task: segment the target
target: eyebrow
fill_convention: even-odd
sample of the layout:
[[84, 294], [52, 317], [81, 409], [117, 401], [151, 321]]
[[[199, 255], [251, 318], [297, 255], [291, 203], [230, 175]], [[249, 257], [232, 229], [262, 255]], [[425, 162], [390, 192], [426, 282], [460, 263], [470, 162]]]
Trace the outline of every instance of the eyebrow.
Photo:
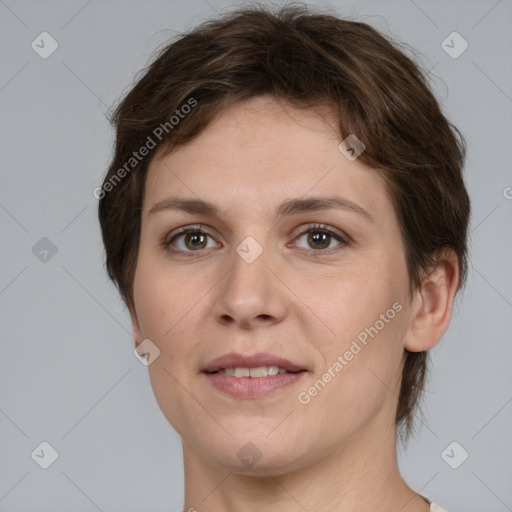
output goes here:
[[[292, 199], [284, 201], [278, 208], [276, 214], [278, 218], [301, 213], [329, 209], [340, 209], [354, 212], [360, 215], [370, 222], [375, 222], [370, 213], [358, 204], [345, 198], [335, 197], [316, 197]], [[198, 199], [173, 197], [169, 197], [155, 204], [149, 211], [149, 215], [162, 211], [173, 210], [182, 211], [193, 214], [201, 214], [211, 216], [219, 216], [219, 210], [215, 204]]]

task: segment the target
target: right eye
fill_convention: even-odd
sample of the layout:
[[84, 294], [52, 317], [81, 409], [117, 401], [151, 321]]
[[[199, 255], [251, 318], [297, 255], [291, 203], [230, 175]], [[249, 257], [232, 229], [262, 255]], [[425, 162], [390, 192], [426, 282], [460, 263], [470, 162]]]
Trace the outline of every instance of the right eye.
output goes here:
[[207, 246], [207, 241], [208, 237], [213, 239], [209, 234], [202, 230], [202, 225], [197, 226], [190, 226], [181, 228], [176, 232], [172, 233], [163, 240], [162, 245], [169, 251], [174, 254], [181, 254], [187, 256], [191, 256], [195, 253], [205, 249], [212, 248]]

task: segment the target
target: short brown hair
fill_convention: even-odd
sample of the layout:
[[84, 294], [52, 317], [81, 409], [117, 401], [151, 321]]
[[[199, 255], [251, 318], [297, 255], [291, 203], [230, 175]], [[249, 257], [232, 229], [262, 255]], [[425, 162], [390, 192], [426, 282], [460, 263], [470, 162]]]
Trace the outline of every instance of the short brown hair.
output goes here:
[[[227, 105], [268, 93], [299, 108], [328, 107], [335, 117], [340, 140], [354, 133], [366, 146], [359, 159], [382, 174], [401, 227], [411, 294], [435, 266], [439, 252], [448, 248], [457, 254], [460, 273], [459, 289], [464, 285], [467, 271], [467, 231], [471, 204], [461, 175], [465, 157], [465, 142], [459, 131], [445, 118], [420, 67], [400, 49], [400, 45], [365, 23], [343, 19], [330, 14], [314, 13], [305, 5], [288, 5], [276, 11], [257, 5], [240, 9], [204, 23], [165, 46], [142, 72], [142, 76], [120, 102], [110, 118], [116, 132], [115, 152], [99, 195], [99, 216], [106, 253], [106, 268], [130, 311], [134, 313], [133, 282], [137, 260], [145, 180], [151, 156], [135, 161], [133, 152], [151, 142], [168, 152], [198, 136]], [[414, 410], [424, 386], [427, 366], [427, 352], [406, 352], [396, 414], [396, 424], [410, 434]], [[177, 123], [171, 122], [171, 116], [184, 112]], [[193, 101], [194, 108], [183, 109]]]

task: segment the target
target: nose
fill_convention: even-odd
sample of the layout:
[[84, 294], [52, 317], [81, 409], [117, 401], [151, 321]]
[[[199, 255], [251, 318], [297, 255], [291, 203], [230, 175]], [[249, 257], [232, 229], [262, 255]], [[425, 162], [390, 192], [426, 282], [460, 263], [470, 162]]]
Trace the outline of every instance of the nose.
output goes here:
[[265, 251], [252, 262], [248, 262], [234, 250], [232, 260], [232, 266], [217, 290], [217, 297], [214, 307], [214, 313], [217, 321], [225, 325], [234, 324], [246, 329], [250, 329], [259, 326], [268, 326], [279, 323], [285, 317], [287, 306], [285, 292], [286, 288], [277, 276], [277, 272], [269, 267]]

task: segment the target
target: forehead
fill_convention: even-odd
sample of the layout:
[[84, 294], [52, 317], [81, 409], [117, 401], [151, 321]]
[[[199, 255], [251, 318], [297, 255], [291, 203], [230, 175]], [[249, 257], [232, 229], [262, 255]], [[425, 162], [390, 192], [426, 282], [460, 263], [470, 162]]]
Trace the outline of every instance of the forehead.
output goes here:
[[218, 205], [220, 211], [236, 216], [242, 211], [276, 207], [285, 199], [313, 196], [341, 196], [358, 204], [377, 218], [390, 213], [391, 206], [382, 176], [358, 160], [350, 161], [338, 149], [340, 140], [335, 127], [335, 121], [326, 109], [301, 109], [282, 104], [270, 97], [264, 96], [235, 104], [224, 110], [197, 138], [165, 155], [158, 150], [150, 165], [146, 185], [143, 214], [147, 215], [152, 206], [170, 196], [194, 197]]

